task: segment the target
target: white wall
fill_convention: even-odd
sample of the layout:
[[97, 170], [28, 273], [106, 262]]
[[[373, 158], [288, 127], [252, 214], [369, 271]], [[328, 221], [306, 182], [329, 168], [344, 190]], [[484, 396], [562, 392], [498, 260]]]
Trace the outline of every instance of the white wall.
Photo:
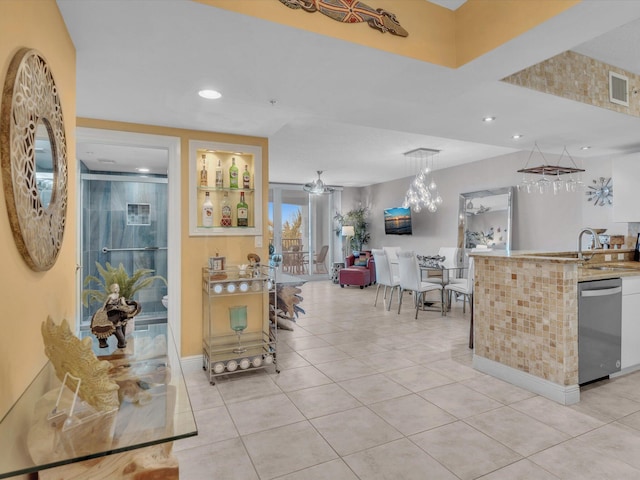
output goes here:
[[[517, 185], [523, 176], [516, 171], [523, 168], [529, 156], [529, 150], [437, 171], [435, 177], [444, 203], [434, 215], [425, 210], [412, 214], [413, 224], [413, 236], [384, 235], [383, 209], [401, 205], [412, 177], [378, 184], [360, 189], [344, 189], [342, 200], [342, 212], [346, 211], [362, 203], [371, 209], [370, 224], [371, 242], [368, 247], [397, 246], [426, 254], [435, 254], [440, 246], [456, 246], [457, 240], [458, 194], [490, 188], [497, 188]], [[627, 234], [627, 223], [613, 223], [612, 206], [599, 207], [588, 202], [585, 192], [540, 195], [523, 193], [516, 190], [514, 196], [512, 250], [576, 250], [577, 234], [582, 227], [607, 228], [609, 234]], [[588, 185], [592, 185], [592, 180], [601, 177], [611, 178], [612, 158], [594, 158], [582, 160], [574, 158], [580, 168], [584, 168], [583, 181]], [[560, 155], [545, 155], [548, 164], [556, 164]], [[534, 157], [530, 166], [536, 166], [541, 162]], [[570, 161], [564, 156], [561, 165], [568, 166]], [[359, 191], [360, 195], [352, 194]]]

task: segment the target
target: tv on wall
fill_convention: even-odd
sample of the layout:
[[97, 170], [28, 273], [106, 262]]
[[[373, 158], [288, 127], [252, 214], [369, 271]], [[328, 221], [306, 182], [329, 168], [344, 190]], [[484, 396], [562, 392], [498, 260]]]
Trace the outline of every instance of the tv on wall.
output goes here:
[[412, 231], [411, 210], [408, 208], [397, 207], [384, 210], [385, 230], [385, 234], [390, 235], [411, 235]]

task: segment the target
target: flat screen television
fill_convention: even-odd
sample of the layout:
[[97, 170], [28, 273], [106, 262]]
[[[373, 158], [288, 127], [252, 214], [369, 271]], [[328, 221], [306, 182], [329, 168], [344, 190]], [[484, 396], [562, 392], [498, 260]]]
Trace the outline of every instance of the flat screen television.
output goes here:
[[408, 208], [397, 207], [384, 210], [385, 234], [390, 235], [411, 235], [412, 231], [411, 210]]

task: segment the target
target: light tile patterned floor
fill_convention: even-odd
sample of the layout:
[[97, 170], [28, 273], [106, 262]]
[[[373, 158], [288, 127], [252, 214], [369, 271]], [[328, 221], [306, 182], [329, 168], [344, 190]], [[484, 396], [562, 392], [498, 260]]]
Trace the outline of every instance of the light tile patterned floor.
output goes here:
[[395, 302], [388, 313], [380, 301], [374, 308], [375, 288], [342, 288], [327, 281], [308, 282], [302, 287], [306, 314], [301, 316], [293, 332], [280, 330], [278, 355], [281, 371], [279, 375], [270, 369], [218, 378], [215, 386], [210, 386], [203, 370], [185, 372], [200, 435], [174, 443], [174, 451], [180, 462], [181, 480], [322, 480], [412, 480], [467, 480], [640, 479], [640, 372], [597, 383], [582, 389], [580, 404], [568, 408], [478, 372], [471, 367], [472, 353], [467, 347], [469, 318], [458, 302], [446, 318], [435, 312], [420, 312], [416, 321], [407, 295], [400, 316]]

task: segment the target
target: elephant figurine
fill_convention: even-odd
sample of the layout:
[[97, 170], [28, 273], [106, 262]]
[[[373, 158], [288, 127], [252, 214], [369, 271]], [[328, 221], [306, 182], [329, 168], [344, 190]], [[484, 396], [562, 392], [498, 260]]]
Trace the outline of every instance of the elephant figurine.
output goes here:
[[110, 293], [107, 297], [102, 307], [92, 315], [91, 326], [91, 331], [98, 339], [100, 348], [108, 348], [107, 338], [113, 335], [117, 338], [117, 348], [126, 348], [125, 329], [128, 320], [139, 314], [141, 310], [141, 306], [138, 302], [126, 299], [120, 295], [120, 288], [118, 284], [113, 284], [110, 288]]

